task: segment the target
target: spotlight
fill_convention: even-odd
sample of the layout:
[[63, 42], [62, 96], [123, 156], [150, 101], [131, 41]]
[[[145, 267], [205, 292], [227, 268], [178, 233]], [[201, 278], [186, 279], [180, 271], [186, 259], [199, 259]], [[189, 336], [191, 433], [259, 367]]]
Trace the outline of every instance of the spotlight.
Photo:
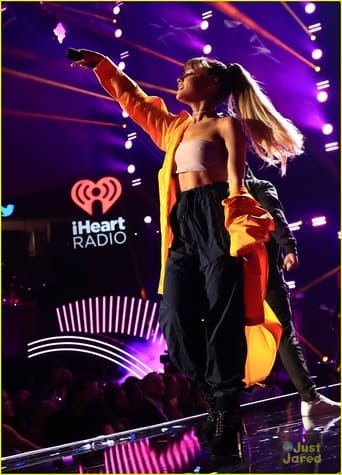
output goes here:
[[317, 81], [316, 86], [318, 90], [325, 89], [330, 87], [330, 84], [328, 80], [324, 80], [319, 82], [318, 83]]
[[332, 124], [328, 123], [327, 123], [323, 125], [322, 129], [322, 133], [325, 135], [330, 135], [333, 131], [334, 130]]
[[206, 20], [202, 20], [200, 26], [201, 30], [207, 30], [209, 27], [209, 22]]
[[336, 142], [332, 142], [325, 144], [325, 151], [329, 152], [332, 151], [338, 150], [339, 148], [338, 142], [334, 141]]
[[117, 2], [113, 8], [113, 13], [114, 15], [118, 15], [120, 13], [121, 9], [121, 6], [124, 4], [121, 2]]
[[212, 51], [212, 46], [209, 44], [205, 44], [207, 45], [204, 45], [203, 49], [203, 53], [207, 55], [211, 53]]
[[138, 179], [133, 179], [131, 182], [132, 187], [140, 186], [142, 183], [142, 182], [141, 178], [136, 178]]
[[119, 38], [121, 37], [123, 33], [121, 29], [119, 29], [119, 28], [115, 30], [114, 34], [115, 38]]
[[136, 169], [134, 164], [130, 164], [127, 168], [127, 172], [130, 174], [133, 174], [134, 173]]
[[324, 362], [325, 363], [329, 361], [329, 357], [327, 356], [323, 356], [322, 358], [322, 362]]
[[310, 2], [305, 5], [305, 11], [307, 14], [311, 14], [315, 12], [316, 8], [316, 5], [315, 4]]
[[320, 216], [311, 219], [312, 226], [315, 227], [321, 226], [327, 224], [327, 221], [325, 216]]
[[148, 224], [149, 224], [153, 221], [152, 220], [151, 216], [145, 216], [144, 218], [144, 222]]
[[311, 55], [313, 59], [317, 60], [322, 58], [323, 54], [322, 50], [318, 48], [317, 48], [313, 50]]
[[327, 101], [328, 97], [328, 93], [325, 91], [319, 91], [317, 94], [316, 99], [317, 97], [318, 102], [321, 102], [322, 103]]
[[320, 72], [321, 69], [320, 66], [315, 66], [315, 72]]
[[212, 17], [212, 12], [210, 9], [209, 11], [203, 12], [202, 15], [202, 19], [204, 20]]
[[118, 64], [118, 68], [122, 71], [125, 69], [126, 65], [124, 61], [120, 61]]
[[124, 145], [127, 150], [132, 148], [133, 144], [133, 142], [132, 141], [128, 139], [128, 141], [127, 139]]
[[122, 111], [122, 117], [124, 118], [128, 118], [129, 116], [129, 115], [126, 111]]
[[292, 223], [289, 224], [289, 227], [291, 231], [295, 231], [300, 230], [301, 227], [303, 223], [303, 221], [302, 220]]
[[314, 33], [322, 30], [322, 28], [321, 23], [317, 23], [313, 24], [309, 26], [308, 25], [308, 29], [309, 33]]

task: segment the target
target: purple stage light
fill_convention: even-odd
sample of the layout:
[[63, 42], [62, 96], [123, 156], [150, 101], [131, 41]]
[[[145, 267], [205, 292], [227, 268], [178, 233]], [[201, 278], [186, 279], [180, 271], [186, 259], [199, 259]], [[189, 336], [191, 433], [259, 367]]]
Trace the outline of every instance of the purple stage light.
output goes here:
[[207, 44], [203, 46], [203, 52], [205, 55], [209, 55], [212, 51], [212, 46], [209, 44]]
[[317, 94], [316, 99], [317, 97], [318, 102], [322, 103], [327, 101], [328, 97], [328, 93], [325, 91], [319, 91]]
[[327, 221], [325, 216], [320, 216], [318, 217], [312, 218], [311, 222], [313, 227], [316, 227], [321, 226], [327, 224]]
[[289, 227], [291, 231], [295, 231], [300, 230], [301, 227], [303, 223], [304, 222], [300, 220], [292, 223], [289, 223]]
[[316, 9], [316, 5], [314, 3], [310, 2], [305, 5], [305, 12], [308, 14], [310, 14], [314, 13]]
[[323, 55], [323, 51], [319, 48], [317, 48], [313, 50], [311, 54], [312, 58], [316, 60], [321, 59]]
[[330, 135], [333, 131], [334, 129], [332, 125], [333, 124], [327, 123], [322, 126], [322, 133], [325, 135]]
[[339, 145], [338, 142], [335, 141], [335, 142], [326, 143], [325, 146], [325, 151], [329, 152], [331, 151], [335, 151], [339, 149]]
[[209, 22], [206, 20], [202, 20], [200, 26], [201, 30], [207, 30], [209, 27]]

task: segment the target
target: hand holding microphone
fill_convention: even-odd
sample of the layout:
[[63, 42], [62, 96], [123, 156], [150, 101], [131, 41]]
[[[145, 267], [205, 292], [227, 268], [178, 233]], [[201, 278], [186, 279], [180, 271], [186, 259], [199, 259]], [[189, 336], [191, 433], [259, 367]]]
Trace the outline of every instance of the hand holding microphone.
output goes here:
[[85, 67], [92, 68], [96, 67], [105, 57], [105, 56], [97, 52], [85, 49], [80, 49], [68, 48], [66, 52], [66, 57], [72, 60], [73, 64]]

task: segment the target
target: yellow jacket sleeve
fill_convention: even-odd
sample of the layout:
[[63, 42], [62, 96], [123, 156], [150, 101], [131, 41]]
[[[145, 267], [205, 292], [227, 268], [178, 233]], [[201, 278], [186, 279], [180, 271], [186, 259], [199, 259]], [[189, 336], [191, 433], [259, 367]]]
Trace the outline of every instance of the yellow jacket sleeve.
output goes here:
[[139, 125], [151, 138], [158, 147], [164, 151], [168, 148], [166, 141], [168, 128], [176, 116], [168, 111], [166, 104], [160, 97], [154, 96], [149, 96], [128, 76], [115, 65], [109, 58], [105, 58], [93, 69], [100, 83], [110, 96], [117, 101], [123, 110], [127, 112], [131, 119]]

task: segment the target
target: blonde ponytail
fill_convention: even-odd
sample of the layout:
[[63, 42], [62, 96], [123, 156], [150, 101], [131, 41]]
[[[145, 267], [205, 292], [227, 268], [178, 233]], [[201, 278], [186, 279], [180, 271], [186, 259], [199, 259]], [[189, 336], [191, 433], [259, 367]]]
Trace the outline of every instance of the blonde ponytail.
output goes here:
[[301, 133], [292, 122], [281, 115], [275, 108], [268, 97], [264, 94], [256, 80], [252, 77], [248, 71], [238, 63], [228, 64], [227, 79], [231, 86], [231, 94], [238, 110], [238, 114], [246, 133], [250, 140], [252, 149], [258, 156], [271, 165], [280, 164], [281, 170], [281, 174], [285, 176], [287, 161], [292, 158], [303, 153], [303, 145], [304, 139]]

